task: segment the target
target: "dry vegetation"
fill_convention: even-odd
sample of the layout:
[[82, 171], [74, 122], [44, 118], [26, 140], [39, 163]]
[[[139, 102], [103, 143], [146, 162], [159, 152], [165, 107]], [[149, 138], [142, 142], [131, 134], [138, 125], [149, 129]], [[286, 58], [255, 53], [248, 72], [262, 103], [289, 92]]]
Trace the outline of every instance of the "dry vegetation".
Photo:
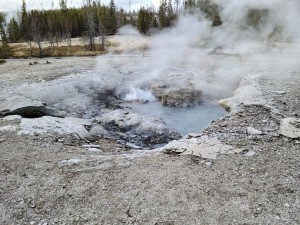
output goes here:
[[[51, 44], [48, 42], [43, 42], [42, 45], [42, 56], [45, 57], [53, 57], [74, 56], [94, 56], [105, 53], [105, 50], [102, 50], [102, 48], [101, 44], [95, 44], [95, 50], [93, 51], [89, 51], [88, 52], [86, 43], [84, 41], [80, 41], [80, 40], [76, 38], [71, 42], [74, 43], [70, 46], [68, 46], [66, 42], [63, 42], [55, 43], [55, 45], [51, 47]], [[31, 48], [29, 44], [30, 43], [10, 43], [9, 45], [12, 51], [12, 57], [15, 58], [25, 58], [33, 56], [34, 57], [39, 57], [40, 55], [40, 50], [37, 44], [33, 42]], [[107, 47], [111, 44], [109, 42], [105, 42], [105, 47]]]

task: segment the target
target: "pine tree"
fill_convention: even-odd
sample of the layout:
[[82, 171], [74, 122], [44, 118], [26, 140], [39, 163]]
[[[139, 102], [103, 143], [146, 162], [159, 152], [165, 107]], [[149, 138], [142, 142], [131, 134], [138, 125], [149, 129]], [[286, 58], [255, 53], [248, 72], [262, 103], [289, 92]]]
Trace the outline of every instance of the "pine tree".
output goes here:
[[161, 29], [165, 27], [167, 27], [167, 4], [165, 0], [162, 0], [159, 8], [158, 15], [159, 21], [159, 25]]
[[9, 22], [7, 27], [8, 35], [9, 42], [18, 42], [21, 38], [21, 34], [20, 30], [19, 25], [15, 19], [16, 18], [11, 18], [10, 22]]
[[138, 28], [141, 33], [146, 34], [147, 34], [151, 27], [153, 19], [153, 14], [150, 9], [146, 9], [143, 7], [141, 7], [138, 14]]
[[29, 36], [30, 30], [30, 19], [28, 13], [27, 14], [26, 4], [25, 0], [22, 1], [21, 14], [21, 22], [20, 26], [22, 39], [26, 41], [27, 41], [31, 38]]
[[114, 1], [115, 0], [111, 0], [109, 5], [108, 18], [109, 16], [108, 21], [108, 30], [109, 34], [115, 34], [117, 30], [117, 24], [116, 7]]

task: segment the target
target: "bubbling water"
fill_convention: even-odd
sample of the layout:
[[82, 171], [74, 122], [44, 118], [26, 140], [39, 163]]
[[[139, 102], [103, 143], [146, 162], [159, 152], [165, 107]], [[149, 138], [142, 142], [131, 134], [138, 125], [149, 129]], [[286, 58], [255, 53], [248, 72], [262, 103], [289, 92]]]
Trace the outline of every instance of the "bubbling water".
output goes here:
[[153, 94], [148, 90], [144, 90], [139, 88], [131, 87], [130, 86], [130, 91], [129, 93], [125, 95], [124, 100], [127, 101], [133, 101], [137, 100], [146, 101], [152, 102], [157, 100]]

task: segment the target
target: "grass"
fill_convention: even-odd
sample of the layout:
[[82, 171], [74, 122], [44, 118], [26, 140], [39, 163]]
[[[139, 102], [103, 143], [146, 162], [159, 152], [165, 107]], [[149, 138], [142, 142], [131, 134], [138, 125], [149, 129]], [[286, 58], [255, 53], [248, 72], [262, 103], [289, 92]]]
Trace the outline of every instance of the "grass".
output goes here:
[[[75, 45], [70, 47], [66, 46], [55, 46], [51, 48], [50, 46], [43, 48], [43, 57], [54, 57], [75, 56], [94, 56], [105, 53], [105, 51], [101, 50], [101, 45], [99, 44], [95, 44], [95, 51], [90, 51], [86, 50], [86, 46], [82, 45]], [[32, 47], [32, 48], [25, 46], [21, 44], [13, 44], [15, 45], [11, 45], [12, 53], [12, 57], [17, 58], [21, 58], [33, 56], [34, 57], [39, 57], [40, 55], [39, 49], [36, 47]]]

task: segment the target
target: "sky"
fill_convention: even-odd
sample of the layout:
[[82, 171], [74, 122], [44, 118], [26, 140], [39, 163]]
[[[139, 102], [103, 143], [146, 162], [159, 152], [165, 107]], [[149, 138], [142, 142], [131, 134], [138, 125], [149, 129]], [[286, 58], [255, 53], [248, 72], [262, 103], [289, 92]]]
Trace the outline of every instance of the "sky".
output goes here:
[[[118, 8], [122, 7], [126, 10], [130, 9], [129, 8], [129, 1], [131, 1], [131, 9], [139, 9], [141, 5], [146, 6], [152, 6], [157, 7], [157, 5], [159, 5], [160, 0], [114, 0], [115, 3]], [[22, 0], [0, 0], [0, 11], [5, 12], [7, 12], [9, 15], [18, 10], [21, 8]], [[28, 10], [33, 9], [51, 9], [51, 0], [25, 0], [27, 7]], [[83, 5], [84, 0], [67, 0], [67, 6], [70, 7], [79, 7], [79, 6]], [[54, 8], [59, 8], [59, 0], [53, 0], [54, 4]], [[111, 1], [109, 0], [102, 0], [100, 1], [106, 5]]]

